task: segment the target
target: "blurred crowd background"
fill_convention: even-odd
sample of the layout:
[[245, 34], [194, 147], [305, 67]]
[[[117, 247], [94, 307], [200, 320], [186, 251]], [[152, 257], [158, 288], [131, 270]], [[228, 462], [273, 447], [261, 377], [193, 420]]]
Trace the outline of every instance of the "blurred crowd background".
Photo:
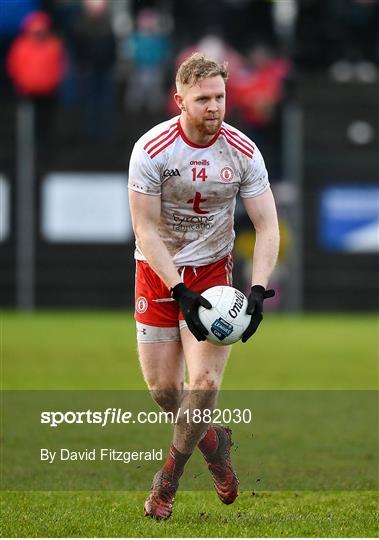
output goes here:
[[[373, 310], [378, 304], [379, 199], [378, 109], [379, 97], [379, 4], [374, 0], [194, 0], [187, 2], [168, 0], [0, 0], [0, 266], [0, 306], [30, 309], [37, 307], [131, 307], [133, 303], [133, 240], [127, 203], [127, 166], [134, 141], [150, 127], [178, 113], [173, 99], [175, 70], [195, 49], [229, 65], [227, 120], [249, 135], [263, 152], [279, 209], [282, 240], [279, 263], [271, 283], [279, 292], [270, 309], [290, 311], [313, 310]], [[242, 290], [247, 287], [254, 236], [239, 204], [236, 216], [235, 281]]]

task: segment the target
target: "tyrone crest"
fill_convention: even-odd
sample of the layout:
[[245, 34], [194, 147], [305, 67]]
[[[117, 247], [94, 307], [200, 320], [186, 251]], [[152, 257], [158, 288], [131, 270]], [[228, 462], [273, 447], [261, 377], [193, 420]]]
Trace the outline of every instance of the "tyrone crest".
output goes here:
[[220, 177], [223, 182], [229, 182], [233, 179], [234, 175], [234, 172], [232, 168], [227, 166], [223, 168], [220, 173]]
[[146, 298], [142, 296], [141, 296], [137, 298], [136, 303], [136, 311], [141, 314], [145, 312], [147, 312], [146, 311], [148, 307], [148, 302]]

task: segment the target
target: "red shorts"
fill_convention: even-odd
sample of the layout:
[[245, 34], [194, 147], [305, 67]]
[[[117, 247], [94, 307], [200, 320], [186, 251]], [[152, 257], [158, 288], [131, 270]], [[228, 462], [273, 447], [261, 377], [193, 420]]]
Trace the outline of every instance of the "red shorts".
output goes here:
[[[141, 261], [136, 261], [135, 320], [146, 325], [161, 327], [171, 327], [178, 326], [178, 321], [184, 319], [177, 302], [172, 299], [168, 288], [151, 268], [148, 263]], [[231, 285], [232, 281], [232, 269], [233, 265], [232, 256], [230, 255], [214, 263], [205, 266], [197, 267], [186, 266], [178, 269], [178, 273], [181, 277], [186, 286], [199, 293], [203, 292], [209, 288], [218, 285]]]

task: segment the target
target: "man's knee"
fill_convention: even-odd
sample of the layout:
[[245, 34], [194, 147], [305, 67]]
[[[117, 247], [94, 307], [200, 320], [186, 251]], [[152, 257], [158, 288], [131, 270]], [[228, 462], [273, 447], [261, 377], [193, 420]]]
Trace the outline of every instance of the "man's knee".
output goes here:
[[182, 388], [171, 387], [173, 388], [166, 388], [162, 389], [156, 388], [151, 388], [150, 391], [151, 395], [154, 400], [164, 411], [169, 412], [176, 412], [180, 404], [182, 395]]
[[210, 392], [217, 391], [219, 387], [220, 383], [219, 376], [218, 378], [217, 374], [207, 371], [203, 373], [196, 376], [192, 382], [191, 380], [189, 389], [193, 391], [206, 391]]
[[215, 400], [219, 387], [219, 379], [211, 374], [207, 372], [202, 375], [197, 376], [190, 384], [189, 393], [189, 401], [193, 407], [201, 409], [208, 408], [213, 408]]

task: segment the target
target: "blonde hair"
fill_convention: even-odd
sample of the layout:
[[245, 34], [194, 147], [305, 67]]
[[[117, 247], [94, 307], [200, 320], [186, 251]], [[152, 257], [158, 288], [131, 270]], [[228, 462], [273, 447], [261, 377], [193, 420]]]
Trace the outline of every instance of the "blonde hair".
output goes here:
[[216, 61], [206, 58], [202, 53], [196, 52], [186, 59], [180, 66], [176, 75], [176, 86], [178, 91], [183, 86], [193, 86], [199, 82], [209, 77], [212, 77], [220, 75], [223, 79], [225, 83], [228, 79], [228, 72], [227, 63], [219, 64]]

